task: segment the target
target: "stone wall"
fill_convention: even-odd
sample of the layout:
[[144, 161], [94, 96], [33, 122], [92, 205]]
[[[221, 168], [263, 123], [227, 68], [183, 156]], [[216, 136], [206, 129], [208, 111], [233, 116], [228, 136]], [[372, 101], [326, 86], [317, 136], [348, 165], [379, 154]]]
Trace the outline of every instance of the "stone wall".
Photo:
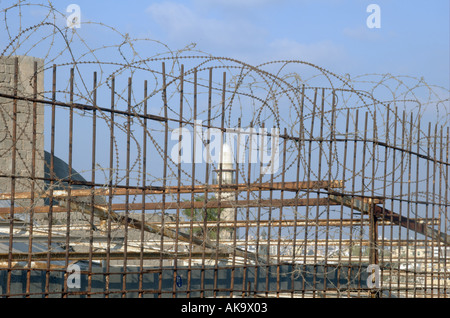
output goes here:
[[[16, 140], [13, 140], [13, 129], [14, 125], [13, 114], [14, 100], [1, 95], [0, 100], [0, 192], [11, 192], [11, 184], [13, 144], [16, 148], [15, 175], [15, 192], [29, 192], [33, 190], [32, 168], [33, 144], [33, 102], [17, 100], [16, 127]], [[38, 75], [37, 82], [37, 97], [41, 99], [44, 89], [44, 79], [42, 69], [44, 60], [26, 56], [18, 56], [18, 77], [17, 96], [33, 97], [34, 87], [34, 63], [37, 62]], [[38, 103], [36, 107], [35, 152], [35, 160], [34, 173], [35, 177], [44, 177], [44, 105]], [[0, 57], [0, 93], [14, 95], [15, 57]], [[16, 200], [15, 206], [30, 207], [30, 200]], [[42, 180], [35, 180], [35, 191], [43, 191], [44, 184]], [[36, 200], [36, 204], [42, 205], [41, 200]]]

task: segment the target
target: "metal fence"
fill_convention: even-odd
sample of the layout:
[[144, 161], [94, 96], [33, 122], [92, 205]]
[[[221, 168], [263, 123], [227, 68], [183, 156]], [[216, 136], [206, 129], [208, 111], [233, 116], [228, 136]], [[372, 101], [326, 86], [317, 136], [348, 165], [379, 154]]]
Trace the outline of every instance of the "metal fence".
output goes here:
[[0, 293], [2, 297], [390, 297], [448, 297], [450, 282], [448, 220], [449, 196], [449, 124], [424, 123], [423, 113], [403, 110], [377, 99], [375, 95], [349, 87], [299, 85], [275, 74], [231, 59], [204, 57], [155, 58], [146, 61], [147, 78], [140, 81], [117, 72], [105, 78], [81, 76], [80, 68], [46, 67], [33, 60], [31, 73], [24, 71], [18, 57], [1, 60], [11, 76], [0, 92], [1, 119], [0, 224]]

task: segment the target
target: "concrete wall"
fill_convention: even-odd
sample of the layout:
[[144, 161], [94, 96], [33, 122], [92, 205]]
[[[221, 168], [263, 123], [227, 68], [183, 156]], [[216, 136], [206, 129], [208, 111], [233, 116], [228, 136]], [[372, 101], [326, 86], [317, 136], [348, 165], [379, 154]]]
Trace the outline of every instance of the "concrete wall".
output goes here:
[[[13, 140], [13, 129], [14, 125], [13, 116], [13, 99], [5, 97], [0, 97], [0, 192], [11, 192], [11, 180], [10, 176], [12, 172], [12, 151], [14, 143], [16, 148], [15, 175], [21, 177], [15, 179], [15, 192], [29, 192], [33, 190], [32, 174], [33, 116], [33, 102], [23, 101], [17, 101], [17, 116], [16, 141]], [[24, 56], [18, 56], [18, 96], [33, 97], [33, 90], [34, 62], [37, 61], [38, 73], [37, 90], [38, 94], [38, 98], [41, 98], [44, 90], [44, 80], [43, 73], [38, 71], [43, 68], [43, 60], [32, 57]], [[35, 177], [44, 177], [44, 106], [41, 104], [37, 104], [36, 109], [37, 118], [36, 133], [36, 146]], [[0, 57], [0, 93], [14, 95], [15, 57]], [[16, 200], [15, 206], [30, 206], [30, 200]], [[35, 188], [38, 192], [43, 190], [43, 182], [39, 180], [35, 184]], [[43, 203], [38, 200], [37, 204], [41, 205]]]

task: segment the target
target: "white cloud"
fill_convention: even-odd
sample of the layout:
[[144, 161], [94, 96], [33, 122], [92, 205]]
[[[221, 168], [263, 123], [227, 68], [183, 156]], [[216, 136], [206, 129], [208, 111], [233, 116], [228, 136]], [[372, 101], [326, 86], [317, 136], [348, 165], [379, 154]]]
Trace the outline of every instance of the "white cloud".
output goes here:
[[300, 43], [296, 41], [288, 39], [277, 39], [270, 44], [273, 58], [278, 59], [293, 59], [306, 61], [318, 64], [329, 64], [343, 61], [347, 56], [344, 48], [329, 41], [323, 41], [306, 44]]
[[[233, 57], [251, 64], [257, 64], [273, 60], [293, 59], [306, 61], [320, 65], [333, 66], [341, 64], [347, 61], [347, 53], [345, 49], [331, 41], [321, 41], [305, 44], [289, 38], [269, 39], [270, 31], [264, 26], [258, 26], [237, 16], [224, 15], [227, 17], [220, 17], [210, 15], [196, 6], [188, 7], [183, 4], [172, 2], [161, 2], [150, 5], [146, 10], [152, 19], [164, 30], [171, 45], [182, 47], [190, 43], [197, 43], [197, 49], [220, 56]], [[271, 0], [251, 0], [252, 3], [273, 1]], [[216, 3], [223, 0], [215, 0]]]
[[157, 24], [164, 29], [171, 40], [174, 40], [181, 45], [193, 42], [198, 43], [203, 49], [211, 47], [226, 48], [249, 47], [262, 40], [265, 31], [245, 20], [236, 18], [224, 20], [205, 16], [200, 14], [193, 9], [189, 8], [182, 4], [171, 2], [162, 2], [150, 5], [147, 9], [147, 11]]
[[151, 5], [147, 8], [147, 12], [150, 13], [152, 17], [157, 23], [166, 28], [169, 33], [174, 34], [184, 31], [188, 29], [192, 29], [193, 25], [197, 23], [197, 19], [193, 12], [182, 4], [173, 3], [169, 2], [163, 3], [155, 3]]

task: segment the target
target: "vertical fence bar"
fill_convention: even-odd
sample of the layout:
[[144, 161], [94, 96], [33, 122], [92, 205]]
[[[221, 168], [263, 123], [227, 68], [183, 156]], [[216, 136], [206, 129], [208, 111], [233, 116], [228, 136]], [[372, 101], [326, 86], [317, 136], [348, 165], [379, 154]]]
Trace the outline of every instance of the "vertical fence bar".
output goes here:
[[[168, 148], [167, 144], [168, 140], [168, 130], [169, 130], [167, 118], [168, 118], [167, 90], [166, 75], [166, 71], [165, 64], [163, 61], [162, 66], [162, 95], [164, 111], [164, 117], [166, 120], [164, 126], [164, 146], [163, 150], [164, 152], [163, 175], [162, 183], [163, 189], [166, 190], [167, 180], [167, 154]], [[164, 249], [164, 235], [162, 235], [162, 231], [164, 231], [165, 223], [165, 206], [166, 198], [165, 191], [163, 191], [161, 201], [162, 199], [161, 221], [160, 250], [159, 267], [160, 269], [158, 273], [158, 298], [162, 298], [162, 270], [164, 263], [163, 257]]]
[[[417, 231], [414, 231], [414, 245], [415, 243], [414, 250], [414, 280], [415, 284], [414, 293], [414, 297], [417, 297], [418, 284], [417, 271], [418, 271], [417, 264], [418, 260], [417, 259], [417, 243], [418, 239], [417, 235]], [[418, 218], [419, 216], [419, 212], [418, 214], [419, 208], [418, 204], [419, 190], [419, 185], [420, 181], [419, 174], [419, 165], [420, 157], [416, 155], [415, 157], [416, 159], [416, 173], [415, 171], [416, 176], [415, 201], [416, 201], [415, 205], [416, 215], [414, 215]], [[421, 132], [420, 126], [421, 128], [420, 118], [418, 118], [417, 127], [417, 136], [416, 153], [419, 154], [420, 152], [420, 130]], [[412, 123], [412, 114], [411, 116], [411, 125]]]
[[[269, 281], [270, 269], [271, 249], [272, 225], [273, 190], [273, 172], [270, 175], [270, 181], [269, 200], [270, 204], [268, 210], [268, 218], [267, 243], [266, 248], [267, 252], [266, 259], [266, 298], [269, 293]], [[267, 134], [264, 130], [261, 135], [261, 140], [267, 140], [267, 145], [265, 146], [269, 149], [269, 137], [268, 139]], [[274, 150], [273, 140], [274, 135], [270, 138], [272, 146], [271, 149], [272, 155]], [[264, 152], [261, 152], [261, 162]], [[278, 266], [277, 267], [278, 270]]]
[[[222, 74], [222, 81], [221, 104], [221, 141], [219, 170], [220, 172], [218, 200], [218, 216], [217, 237], [221, 240], [221, 234], [220, 223], [223, 217], [225, 222], [230, 222], [229, 210], [225, 210], [228, 212], [225, 216], [222, 213], [221, 205], [222, 197], [222, 188], [224, 183], [223, 172], [224, 155], [225, 133], [226, 132], [225, 125], [225, 107], [226, 95], [227, 73], [224, 71]], [[228, 227], [226, 227], [222, 230], [224, 233], [224, 242], [226, 245], [231, 238], [229, 234], [231, 234]], [[217, 285], [218, 276], [219, 272], [218, 264], [218, 249], [216, 250], [215, 273], [215, 280]], [[231, 183], [231, 180], [225, 180], [227, 184]], [[229, 202], [229, 196], [227, 193], [226, 198]], [[228, 259], [226, 259], [226, 263], [228, 264]], [[231, 172], [227, 171], [227, 175]]]
[[107, 231], [106, 253], [105, 276], [105, 298], [109, 298], [110, 270], [110, 261], [111, 239], [111, 218], [113, 199], [113, 182], [114, 164], [113, 160], [114, 156], [114, 141], [115, 111], [114, 113], [115, 105], [115, 77], [113, 76], [111, 77], [110, 98], [110, 106], [111, 110], [110, 117], [110, 141], [109, 164], [109, 175], [108, 186], [109, 190], [108, 203]]
[[[183, 119], [183, 110], [184, 88], [184, 66], [182, 63], [180, 72], [179, 101], [179, 125], [178, 148], [178, 153], [177, 176], [177, 193], [176, 224], [176, 231], [178, 234], [179, 228], [180, 212], [179, 208], [180, 204], [180, 198], [181, 176], [181, 151], [182, 147], [181, 144], [183, 136], [182, 137]], [[178, 250], [178, 236], [176, 236], [174, 244], [174, 259], [173, 286], [173, 292], [172, 297], [175, 298], [177, 285], [176, 286], [178, 262], [177, 260]]]
[[[324, 295], [326, 295], [327, 289], [328, 266], [329, 244], [329, 239], [330, 227], [329, 223], [330, 219], [330, 202], [331, 201], [327, 200], [326, 209], [326, 218], [325, 233], [326, 233], [324, 262], [325, 263], [324, 270]], [[335, 92], [336, 91], [332, 90], [332, 103], [331, 116], [330, 135], [330, 139], [329, 148], [327, 173], [328, 175], [328, 181], [331, 185], [331, 174], [333, 163], [332, 157], [333, 155], [333, 150], [334, 128], [335, 106]], [[325, 116], [325, 111], [323, 106], [322, 108], [323, 116]], [[322, 97], [325, 99], [325, 96]]]
[[[396, 161], [396, 151], [397, 137], [398, 109], [399, 108], [395, 107], [394, 119], [393, 146], [392, 154], [393, 152], [392, 167], [392, 177], [391, 181], [392, 185], [391, 194], [391, 210], [394, 210], [394, 203], [395, 203], [394, 199], [396, 195], [395, 190], [395, 183]], [[400, 273], [399, 268], [399, 253], [397, 255], [397, 276], [396, 280], [397, 280], [396, 286], [397, 296], [399, 292]], [[394, 228], [392, 224], [393, 218], [391, 214], [390, 220], [391, 224], [390, 233], [390, 237], [393, 238], [394, 236]], [[400, 243], [397, 248], [397, 252], [399, 252]], [[401, 239], [399, 235], [398, 237], [399, 244]], [[391, 279], [392, 282], [392, 276]]]
[[[449, 233], [449, 220], [448, 216], [449, 198], [450, 185], [449, 174], [449, 168], [450, 164], [449, 160], [450, 138], [450, 127], [447, 125], [446, 138], [446, 155], [445, 159], [447, 164], [445, 166], [445, 178], [444, 182], [445, 194], [444, 202], [446, 203], [445, 208], [444, 216], [445, 224], [444, 229], [445, 233]], [[444, 255], [446, 267], [447, 267], [444, 273], [445, 286], [444, 289], [444, 297], [447, 298], [449, 297], [447, 291], [447, 281], [449, 278], [449, 273], [447, 270], [448, 266], [449, 266], [447, 257], [449, 257], [448, 251], [450, 246], [446, 245], [445, 250], [445, 255]]]
[[[377, 217], [374, 213], [375, 209], [375, 204], [371, 202], [370, 207], [369, 215], [370, 229], [370, 249], [369, 264], [379, 266], [378, 239], [378, 221]], [[375, 195], [375, 166], [376, 140], [376, 129], [377, 125], [376, 118], [376, 109], [373, 114], [373, 118], [372, 129], [373, 133], [372, 140], [373, 138], [372, 147], [372, 183], [371, 198], [374, 199]], [[379, 286], [374, 286], [370, 291], [370, 298], [379, 298], [379, 294], [377, 290]], [[372, 280], [376, 280], [376, 276], [374, 275]], [[376, 281], [371, 281], [374, 283]]]
[[[436, 215], [435, 213], [436, 205], [436, 177], [437, 155], [437, 124], [434, 125], [433, 142], [433, 161], [432, 194], [432, 219], [435, 219]], [[440, 252], [436, 253], [436, 247], [438, 252], [440, 247], [438, 242], [436, 242], [436, 239], [433, 239], [432, 266], [432, 290], [433, 296], [435, 292], [440, 293], [438, 288], [436, 292], [436, 286], [435, 281], [437, 277], [438, 285], [439, 288], [439, 272], [436, 273], [436, 268], [439, 263], [439, 253]], [[438, 258], [436, 261], [436, 254], [438, 254]]]
[[[147, 172], [147, 132], [148, 102], [148, 83], [146, 79], [144, 82], [144, 93], [143, 102], [144, 108], [143, 131], [143, 137], [142, 143], [143, 147], [142, 170], [142, 200], [141, 221], [143, 225], [146, 221], [145, 216], [146, 193], [145, 195]], [[140, 234], [140, 253], [139, 262], [140, 260], [139, 269], [139, 290], [138, 297], [141, 298], [144, 296], [143, 291], [144, 269], [144, 255], [145, 245], [144, 240], [145, 238], [144, 233], [144, 229], [145, 228], [141, 227]]]
[[[340, 276], [344, 269], [344, 264], [342, 264], [342, 248], [343, 230], [344, 208], [343, 202], [342, 201], [339, 208], [340, 212], [340, 217], [341, 223], [340, 221], [339, 244], [339, 254], [338, 263], [337, 270], [338, 268], [337, 276], [338, 286], [337, 286], [340, 296], [341, 294]], [[344, 147], [343, 156], [342, 187], [342, 193], [344, 193], [345, 187], [346, 176], [347, 164], [347, 154], [348, 142], [349, 124], [349, 120], [350, 112], [348, 109], [346, 116]], [[350, 230], [353, 223], [351, 218], [350, 226], [349, 224]], [[349, 253], [352, 245], [348, 245]], [[351, 263], [349, 263], [347, 268], [350, 268]], [[347, 289], [349, 289], [349, 283], [347, 283]]]
[[[234, 218], [235, 225], [233, 231], [233, 249], [232, 262], [231, 275], [230, 294], [230, 298], [233, 298], [234, 295], [236, 267], [236, 257], [237, 241], [238, 229], [236, 225], [238, 220], [238, 208], [236, 207], [233, 212], [234, 212]], [[234, 193], [234, 202], [237, 202], [238, 198], [238, 192], [237, 190], [239, 182], [239, 162], [238, 158], [241, 150], [241, 145], [238, 138], [238, 141], [236, 147], [236, 153], [235, 160], [236, 158], [235, 171], [235, 182], [236, 190]], [[238, 117], [238, 131], [242, 130], [241, 129], [241, 121]], [[244, 281], [243, 284], [244, 286]]]
[[203, 220], [203, 239], [205, 243], [203, 244], [202, 249], [201, 275], [201, 279], [200, 283], [201, 287], [200, 297], [204, 297], [205, 275], [205, 263], [206, 243], [208, 232], [207, 222], [208, 218], [208, 211], [206, 207], [208, 202], [208, 190], [210, 170], [209, 163], [210, 165], [210, 135], [211, 119], [212, 97], [212, 83], [213, 69], [209, 68], [208, 90], [207, 119], [207, 143], [206, 147], [207, 155], [205, 167], [205, 187], [204, 202], [204, 206], [202, 210]]
[[52, 237], [53, 211], [54, 200], [53, 199], [53, 191], [55, 176], [54, 168], [55, 146], [55, 132], [56, 112], [56, 108], [55, 104], [56, 100], [56, 65], [53, 65], [52, 70], [52, 94], [51, 117], [51, 146], [50, 165], [49, 169], [50, 173], [49, 200], [48, 225], [49, 230], [48, 231], [47, 249], [46, 270], [46, 275], [45, 290], [44, 297], [48, 298], [50, 279], [50, 275], [51, 253], [52, 249], [51, 245]]
[[[430, 199], [429, 194], [429, 184], [431, 179], [430, 174], [430, 164], [431, 140], [431, 124], [429, 121], [428, 125], [427, 136], [426, 141], [427, 139], [427, 148], [426, 171], [426, 201], [427, 203], [425, 207], [426, 217], [425, 221], [428, 221], [429, 211], [429, 204]], [[425, 281], [424, 285], [425, 295], [427, 295], [428, 289], [427, 290], [428, 282], [428, 276], [429, 278], [428, 272], [429, 268], [428, 249], [429, 245], [428, 240], [428, 236], [425, 236], [424, 240], [425, 242], [425, 254], [426, 258], [425, 263], [426, 264], [425, 271]], [[430, 245], [431, 253], [431, 257], [433, 248], [432, 241]], [[432, 256], [431, 259], [432, 262]]]
[[[250, 208], [248, 205], [246, 209], [245, 224], [245, 244], [244, 261], [243, 270], [242, 297], [249, 296], [248, 292], [249, 290], [248, 286], [246, 286], [247, 278], [247, 273], [249, 266], [247, 266], [248, 259], [249, 237]], [[250, 133], [248, 139], [249, 143], [248, 144], [248, 153], [247, 174], [247, 200], [250, 200], [251, 174], [251, 163], [253, 144], [253, 124], [251, 121], [250, 126]], [[242, 133], [239, 129], [238, 139], [241, 144]], [[247, 282], [250, 284], [250, 281]]]
[[[388, 151], [388, 147], [385, 147], [384, 158], [383, 183], [383, 193], [382, 195], [383, 199], [382, 206], [383, 210], [386, 208], [387, 184], [386, 185], [387, 177], [387, 173]], [[382, 226], [381, 231], [382, 229], [381, 251], [382, 251], [380, 263], [382, 264], [383, 269], [380, 274], [380, 288], [384, 289], [383, 281], [384, 277], [385, 249], [385, 226]], [[385, 132], [386, 134], [385, 139], [385, 143], [388, 144], [389, 140], [389, 122], [390, 110], [390, 106], [388, 103], [386, 111], [386, 121]], [[392, 266], [389, 266], [389, 286], [388, 290], [389, 296], [391, 296]], [[389, 251], [390, 259], [390, 264], [392, 264], [392, 244], [389, 244], [390, 248], [390, 253]], [[383, 297], [383, 293], [380, 293], [380, 297]], [[393, 237], [390, 237], [391, 242], [392, 241]], [[392, 229], [392, 222], [390, 226]]]
[[[261, 257], [260, 252], [264, 249], [260, 249], [260, 237], [261, 211], [262, 207], [259, 203], [257, 208], [256, 227], [256, 234], [255, 236], [256, 244], [255, 248], [258, 259]], [[261, 265], [259, 261], [256, 261], [254, 267], [254, 294], [255, 296], [258, 289], [258, 278], [259, 272]], [[258, 184], [259, 182], [258, 199], [260, 203], [262, 199], [262, 188], [263, 170], [262, 163], [260, 160], [259, 165], [259, 169]], [[258, 151], [262, 154], [264, 150], [264, 146], [262, 142], [260, 142]], [[265, 126], [263, 121], [260, 128], [264, 129]]]
[[[449, 126], [447, 126], [446, 137], [446, 151], [445, 162], [447, 163], [445, 166], [445, 178], [444, 183], [445, 195], [444, 202], [446, 203], [445, 208], [443, 219], [445, 222], [444, 230], [446, 234], [449, 232], [449, 218], [448, 219], [449, 195], [450, 188], [449, 186], [450, 182], [449, 177], [449, 168], [450, 164], [449, 160], [450, 138], [449, 134], [450, 128]], [[449, 265], [448, 262], [449, 253], [448, 255], [449, 248], [448, 244], [445, 247], [445, 251], [444, 255], [445, 263], [446, 268], [444, 272], [444, 279], [445, 283], [444, 290], [444, 297], [447, 298], [449, 297], [447, 291], [447, 281], [449, 278], [449, 273], [447, 269]]]
[[[192, 169], [191, 186], [192, 188], [190, 200], [192, 204], [195, 200], [194, 188], [195, 186], [196, 164], [197, 152], [197, 138], [198, 128], [202, 128], [197, 126], [197, 108], [198, 98], [197, 94], [198, 76], [197, 68], [195, 68], [194, 71], [193, 96], [193, 130], [194, 132], [193, 137], [192, 160], [191, 171]], [[187, 284], [187, 298], [190, 298], [191, 294], [192, 264], [193, 239], [194, 233], [193, 223], [195, 214], [193, 205], [190, 209], [190, 227], [189, 234], [190, 232], [189, 247], [188, 271]]]
[[[437, 150], [436, 149], [437, 145], [436, 140], [437, 129], [437, 125], [435, 123], [433, 133], [430, 135], [433, 143], [431, 148], [433, 153], [432, 156], [432, 177], [431, 179], [432, 183], [431, 192], [432, 190], [431, 197], [431, 215], [432, 219], [435, 219], [435, 214], [436, 182], [436, 154]], [[434, 238], [432, 238], [432, 242], [431, 247], [432, 247], [431, 254], [431, 282], [432, 286], [431, 291], [433, 297], [436, 291], [436, 287], [435, 281], [440, 277], [436, 275], [435, 267], [436, 259], [436, 246], [438, 246]]]
[[[365, 119], [364, 123], [362, 147], [363, 147], [362, 151], [361, 170], [361, 198], [365, 198], [365, 173], [366, 155], [367, 147], [368, 117], [368, 113], [366, 110], [365, 115]], [[363, 247], [364, 229], [364, 213], [360, 212], [359, 239], [359, 247], [358, 264], [361, 271], [363, 262], [362, 258], [365, 251]], [[362, 288], [362, 283], [361, 279], [358, 279], [358, 298], [361, 294]]]
[[[27, 275], [26, 282], [26, 297], [29, 297], [30, 290], [30, 286], [32, 262], [32, 257], [33, 249], [32, 251], [33, 241], [33, 234], [34, 212], [35, 199], [36, 183], [36, 137], [37, 115], [37, 105], [36, 101], [33, 101], [33, 111], [32, 115], [33, 119], [32, 153], [31, 160], [31, 185], [30, 192], [30, 224], [29, 228], [28, 253], [27, 265], [28, 269], [26, 275]], [[33, 99], [36, 100], [37, 98], [37, 63], [35, 60], [34, 65], [33, 88]]]
[[[322, 295], [317, 289], [318, 263], [318, 250], [319, 234], [320, 228], [319, 223], [320, 217], [322, 213], [320, 212], [321, 206], [317, 201], [316, 208], [316, 220], [315, 231], [314, 254], [314, 263], [313, 294], [313, 298], [315, 298], [317, 294]], [[318, 144], [319, 151], [318, 154], [318, 160], [317, 177], [320, 182], [322, 175], [322, 169], [323, 147], [323, 139], [324, 115], [325, 117], [324, 111], [325, 95], [323, 87], [322, 89], [321, 95], [320, 118], [320, 122]], [[324, 280], [324, 295], [326, 295], [326, 284]], [[320, 198], [320, 191], [317, 192], [317, 197]], [[326, 271], [326, 266], [324, 266], [324, 275]], [[315, 103], [314, 107], [318, 106]], [[313, 132], [313, 129], [310, 130]], [[324, 239], [327, 240], [327, 238]]]
[[[221, 202], [222, 200], [223, 175], [224, 147], [224, 135], [225, 127], [224, 129], [225, 111], [225, 100], [226, 78], [226, 72], [223, 72], [222, 89], [221, 112], [220, 144], [219, 157], [218, 169], [216, 171], [218, 190], [216, 194], [218, 202], [217, 215], [216, 238], [216, 246], [218, 247], [222, 239], [227, 240], [228, 236], [226, 233], [226, 229], [222, 234], [220, 225], [222, 214]], [[215, 257], [214, 270], [214, 278], [213, 297], [216, 298], [218, 289], [218, 270], [219, 272], [218, 263], [219, 263], [218, 256], [218, 249], [216, 249]]]
[[[413, 123], [413, 116], [411, 112], [409, 130], [409, 135], [407, 143], [408, 159], [408, 168], [407, 172], [408, 176], [407, 189], [407, 213], [408, 222], [406, 232], [406, 239], [408, 243], [406, 253], [406, 263], [408, 267], [406, 272], [407, 278], [407, 285], [409, 282], [408, 276], [409, 272], [409, 258], [411, 241], [410, 238], [409, 225], [411, 205], [411, 190], [412, 168], [412, 145]], [[406, 292], [408, 296], [409, 289], [407, 288]], [[413, 249], [413, 250], [415, 254], [415, 250]], [[414, 289], [415, 282], [413, 286]], [[416, 266], [412, 266], [413, 268]]]
[[[405, 126], [406, 114], [404, 110], [402, 113], [402, 120], [401, 124], [402, 134], [401, 146], [402, 152], [401, 150], [400, 175], [400, 192], [399, 192], [401, 195], [399, 205], [399, 214], [402, 215], [403, 211], [403, 190], [404, 164], [406, 154], [403, 150], [405, 149], [405, 138], [406, 128]], [[408, 274], [406, 270], [405, 275], [405, 288], [403, 289], [405, 293], [405, 296], [407, 296], [408, 282]], [[402, 227], [400, 226], [398, 227], [399, 231], [399, 240], [402, 240]], [[406, 253], [408, 252], [408, 248], [407, 243], [408, 237], [406, 237]], [[402, 265], [401, 261], [403, 261], [403, 259], [400, 255], [400, 266]]]
[[[295, 260], [297, 255], [297, 229], [298, 211], [299, 187], [300, 172], [301, 152], [303, 145], [305, 145], [304, 120], [299, 120], [298, 149], [297, 153], [296, 166], [296, 190], [295, 195], [294, 220], [293, 236], [292, 263], [291, 284], [291, 298], [293, 298], [295, 293], [295, 276], [297, 269]], [[302, 93], [300, 108], [300, 118], [303, 118], [304, 108], [305, 89], [305, 85], [302, 85]], [[301, 266], [300, 271], [304, 272], [306, 268], [306, 238], [303, 243], [303, 252], [304, 256], [303, 265], [303, 271]], [[308, 225], [308, 214], [306, 210], [305, 215], [305, 227], [304, 225], [305, 238], [307, 233]], [[285, 134], [286, 136], [286, 129]]]
[[[353, 156], [352, 161], [351, 194], [352, 198], [355, 194], [356, 178], [356, 173], [355, 175], [356, 169], [357, 154], [358, 144], [358, 131], [359, 113], [359, 109], [356, 109], [355, 119], [354, 124], [355, 139], [353, 143]], [[348, 279], [348, 285], [352, 284], [353, 282], [351, 278], [352, 273], [353, 261], [352, 257], [353, 257], [354, 244], [353, 241], [353, 225], [354, 215], [353, 202], [350, 207], [350, 214], [351, 212], [350, 218], [352, 221], [350, 228], [349, 247], [349, 266], [347, 275]], [[347, 291], [347, 296], [350, 297], [350, 287]]]
[[[444, 158], [443, 153], [444, 149], [443, 144], [443, 127], [441, 124], [439, 132], [439, 144], [440, 142], [439, 149], [440, 150], [439, 157], [439, 196], [438, 194], [439, 200], [439, 208], [438, 219], [442, 221], [442, 204], [441, 206], [443, 195], [442, 196], [443, 173], [443, 167], [442, 163]], [[441, 259], [444, 258], [445, 260], [445, 252], [447, 244], [443, 243], [441, 239], [442, 229], [441, 224], [439, 221], [438, 232], [438, 238], [439, 248], [438, 253], [440, 261], [439, 260], [438, 266], [439, 278], [438, 282], [439, 290], [438, 297], [441, 298], [444, 294], [442, 293], [441, 286], [442, 277], [445, 278], [446, 262], [443, 268], [442, 267]], [[444, 290], [445, 288], [445, 281], [444, 279]]]
[[11, 185], [10, 183], [11, 190], [10, 211], [9, 218], [10, 216], [9, 233], [8, 258], [7, 271], [6, 294], [9, 296], [11, 293], [12, 259], [13, 247], [14, 215], [15, 199], [16, 173], [16, 158], [17, 144], [17, 107], [18, 85], [18, 58], [16, 57], [14, 61], [14, 80], [13, 97], [14, 95], [13, 104], [13, 125], [12, 129], [11, 166]]
[[93, 95], [92, 102], [93, 106], [92, 115], [92, 137], [91, 172], [91, 184], [92, 182], [91, 191], [91, 199], [90, 224], [91, 224], [89, 232], [89, 243], [88, 276], [88, 283], [87, 292], [89, 298], [91, 296], [92, 284], [92, 279], [93, 245], [94, 240], [93, 235], [94, 213], [95, 196], [94, 194], [96, 175], [95, 177], [96, 165], [96, 145], [97, 123], [97, 109], [96, 111], [97, 103], [97, 72], [93, 72], [93, 89], [92, 93]]
[[130, 173], [130, 155], [131, 126], [131, 113], [132, 83], [132, 79], [133, 78], [129, 77], [127, 90], [128, 94], [127, 103], [127, 115], [126, 136], [127, 134], [126, 143], [126, 171], [125, 180], [126, 184], [125, 193], [125, 211], [124, 234], [124, 245], [123, 249], [124, 257], [123, 261], [122, 280], [122, 298], [126, 298], [127, 263], [128, 247], [128, 233], [129, 211], [129, 203]]
[[68, 158], [68, 173], [69, 171], [67, 186], [67, 202], [66, 223], [66, 227], [65, 254], [65, 265], [66, 271], [64, 275], [64, 288], [63, 297], [67, 299], [68, 293], [68, 272], [70, 248], [70, 235], [71, 231], [70, 226], [72, 209], [71, 205], [72, 199], [71, 193], [72, 183], [72, 165], [73, 143], [73, 124], [74, 120], [73, 116], [74, 112], [73, 108], [74, 88], [74, 70], [72, 67], [70, 70], [69, 97], [70, 101], [69, 116], [69, 125]]
[[[317, 87], [314, 90], [313, 104], [313, 108], [311, 117], [310, 132], [308, 148], [307, 178], [306, 200], [305, 215], [305, 229], [304, 244], [305, 248], [304, 261], [303, 275], [305, 275], [302, 281], [302, 297], [305, 297], [306, 290], [314, 292], [315, 280], [315, 276], [313, 276], [313, 289], [311, 286], [307, 286], [306, 277], [308, 268], [307, 263], [308, 243], [309, 215], [309, 210], [310, 208], [309, 203], [310, 195], [311, 167], [312, 147], [314, 136], [314, 125], [316, 113], [317, 91]], [[315, 268], [316, 254], [315, 252], [314, 257], [313, 269], [314, 267], [313, 275], [315, 275]], [[313, 208], [311, 206], [311, 211]]]
[[[277, 251], [276, 274], [277, 283], [276, 294], [277, 299], [280, 295], [280, 287], [281, 289], [280, 283], [281, 273], [280, 269], [281, 259], [280, 260], [281, 252], [282, 228], [281, 222], [283, 218], [283, 206], [279, 206], [279, 219], [278, 234]], [[282, 175], [281, 184], [280, 199], [282, 202], [284, 198], [285, 178], [286, 164], [287, 142], [287, 130], [285, 126], [283, 133], [283, 147], [282, 170]], [[294, 249], [296, 248], [295, 233], [293, 239], [292, 248]], [[300, 133], [298, 141], [300, 147]], [[273, 179], [273, 175], [274, 171], [272, 174], [272, 181]], [[274, 151], [273, 147], [271, 151]], [[292, 264], [296, 264], [293, 261]], [[295, 224], [294, 227], [295, 229]], [[292, 280], [292, 275], [291, 278]]]

